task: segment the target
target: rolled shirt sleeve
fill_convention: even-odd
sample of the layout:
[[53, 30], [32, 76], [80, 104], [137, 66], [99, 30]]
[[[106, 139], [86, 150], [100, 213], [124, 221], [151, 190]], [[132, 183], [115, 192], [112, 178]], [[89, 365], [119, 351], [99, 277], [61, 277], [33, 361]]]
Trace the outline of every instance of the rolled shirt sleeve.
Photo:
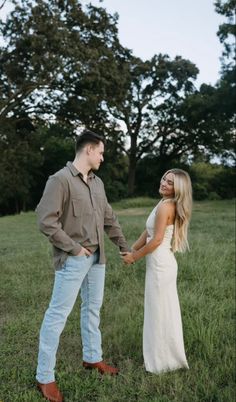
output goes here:
[[49, 241], [57, 248], [66, 252], [73, 255], [77, 255], [81, 250], [82, 246], [76, 242], [62, 229], [62, 225], [60, 221], [64, 208], [64, 205], [66, 201], [66, 196], [67, 192], [62, 183], [56, 176], [51, 176], [48, 180], [42, 197], [36, 209], [38, 220], [38, 224], [41, 232], [48, 237]]

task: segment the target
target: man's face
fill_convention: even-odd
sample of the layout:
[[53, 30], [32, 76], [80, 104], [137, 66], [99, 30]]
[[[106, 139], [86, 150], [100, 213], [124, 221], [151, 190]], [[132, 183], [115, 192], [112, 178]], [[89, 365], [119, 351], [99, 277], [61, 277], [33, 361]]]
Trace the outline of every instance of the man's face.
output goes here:
[[90, 162], [91, 169], [96, 170], [98, 170], [100, 166], [101, 162], [105, 161], [104, 160], [103, 154], [104, 156], [104, 146], [103, 142], [101, 142], [97, 145], [89, 145], [88, 148], [89, 164]]

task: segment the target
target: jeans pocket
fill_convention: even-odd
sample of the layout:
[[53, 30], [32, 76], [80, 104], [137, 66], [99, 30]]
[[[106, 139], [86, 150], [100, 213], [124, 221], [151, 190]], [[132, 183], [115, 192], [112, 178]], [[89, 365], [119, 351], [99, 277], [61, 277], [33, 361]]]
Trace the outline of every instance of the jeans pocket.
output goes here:
[[71, 256], [68, 257], [70, 257], [78, 259], [82, 259], [83, 258], [87, 256], [85, 255], [80, 255], [82, 256], [77, 255], [73, 256], [75, 255]]
[[64, 271], [68, 271], [80, 268], [82, 266], [84, 266], [84, 264], [86, 261], [86, 257], [85, 255], [81, 256], [73, 256], [69, 255], [66, 260], [63, 267]]

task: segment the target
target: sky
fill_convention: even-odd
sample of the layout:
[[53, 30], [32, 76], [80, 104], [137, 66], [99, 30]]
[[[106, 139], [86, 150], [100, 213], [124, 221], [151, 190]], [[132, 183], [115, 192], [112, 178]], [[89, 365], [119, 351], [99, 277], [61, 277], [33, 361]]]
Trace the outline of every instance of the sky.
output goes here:
[[[225, 19], [215, 12], [214, 0], [105, 0], [101, 2], [98, 0], [92, 0], [91, 3], [105, 7], [109, 13], [118, 12], [119, 16], [118, 29], [119, 27], [119, 36], [121, 44], [133, 50], [134, 55], [139, 57], [144, 60], [149, 59], [155, 54], [162, 53], [168, 54], [172, 58], [178, 55], [190, 60], [197, 66], [200, 71], [197, 81], [197, 86], [203, 82], [214, 85], [219, 78], [220, 66], [220, 58], [223, 48], [216, 34], [219, 26]], [[84, 0], [83, 3], [88, 3]]]
[[[188, 59], [196, 65], [200, 71], [195, 85], [199, 87], [202, 82], [214, 85], [219, 78], [220, 66], [220, 57], [222, 53], [223, 47], [216, 34], [220, 23], [224, 22], [224, 18], [215, 12], [214, 4], [214, 0], [103, 0], [102, 2], [98, 0], [92, 0], [91, 3], [106, 8], [109, 13], [114, 14], [116, 11], [119, 15], [118, 27], [119, 33], [119, 38], [122, 45], [132, 49], [134, 55], [144, 60], [150, 59], [155, 54], [163, 53], [168, 55], [172, 58], [178, 55]], [[0, 11], [1, 18], [5, 18], [6, 14], [12, 9], [11, 1], [6, 1], [5, 5]], [[89, 0], [81, 0], [82, 4], [87, 4]]]

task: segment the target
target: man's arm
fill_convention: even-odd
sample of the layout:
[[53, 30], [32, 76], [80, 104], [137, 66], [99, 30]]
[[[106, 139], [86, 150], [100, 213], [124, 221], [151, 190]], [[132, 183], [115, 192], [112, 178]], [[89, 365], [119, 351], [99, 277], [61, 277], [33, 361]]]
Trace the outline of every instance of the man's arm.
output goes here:
[[119, 223], [117, 218], [112, 209], [106, 198], [105, 214], [104, 217], [104, 229], [106, 233], [113, 243], [119, 247], [121, 252], [129, 251], [130, 249], [123, 234]]
[[47, 182], [43, 195], [36, 209], [40, 231], [46, 235], [51, 243], [57, 248], [69, 253], [75, 255], [79, 254], [82, 248], [82, 246], [69, 237], [62, 228], [60, 218], [62, 215], [66, 198], [66, 191], [63, 186], [60, 180], [56, 176], [51, 176]]

